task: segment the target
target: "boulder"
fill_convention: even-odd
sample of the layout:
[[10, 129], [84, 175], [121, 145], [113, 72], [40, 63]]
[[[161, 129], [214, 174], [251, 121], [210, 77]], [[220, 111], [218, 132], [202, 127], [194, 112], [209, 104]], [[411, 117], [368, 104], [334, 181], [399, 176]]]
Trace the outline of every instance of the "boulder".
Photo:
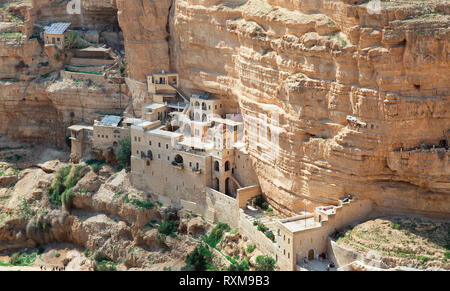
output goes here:
[[197, 235], [205, 232], [206, 230], [206, 224], [201, 217], [197, 217], [190, 220], [187, 225], [187, 233], [193, 236], [197, 236]]

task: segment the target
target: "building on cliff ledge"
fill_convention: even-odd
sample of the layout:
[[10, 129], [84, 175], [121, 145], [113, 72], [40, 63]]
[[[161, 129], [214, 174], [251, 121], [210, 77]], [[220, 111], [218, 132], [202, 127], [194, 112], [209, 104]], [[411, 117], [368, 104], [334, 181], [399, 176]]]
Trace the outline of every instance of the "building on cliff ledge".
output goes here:
[[59, 48], [59, 49], [63, 49], [65, 45], [65, 41], [66, 33], [67, 29], [70, 27], [71, 23], [52, 23], [44, 27], [44, 37], [45, 45], [53, 45]]
[[[172, 203], [180, 205], [185, 201], [205, 205], [206, 195], [206, 190], [210, 189], [232, 197], [236, 197], [238, 189], [244, 186], [257, 184], [256, 175], [251, 176], [252, 171], [242, 141], [243, 123], [241, 115], [235, 114], [226, 115], [226, 103], [218, 98], [212, 98], [205, 94], [196, 94], [190, 98], [189, 103], [183, 102], [184, 108], [180, 109], [166, 102], [157, 102], [143, 106], [142, 120], [131, 126], [132, 155], [131, 160], [131, 174], [133, 183], [138, 187], [163, 197]], [[161, 94], [161, 85], [178, 83], [177, 74], [153, 74], [149, 81], [149, 91]]]
[[71, 148], [71, 160], [75, 162], [79, 161], [80, 159], [89, 155], [92, 150], [92, 145], [93, 127], [90, 125], [78, 124], [80, 125], [73, 125], [68, 128], [70, 132]]

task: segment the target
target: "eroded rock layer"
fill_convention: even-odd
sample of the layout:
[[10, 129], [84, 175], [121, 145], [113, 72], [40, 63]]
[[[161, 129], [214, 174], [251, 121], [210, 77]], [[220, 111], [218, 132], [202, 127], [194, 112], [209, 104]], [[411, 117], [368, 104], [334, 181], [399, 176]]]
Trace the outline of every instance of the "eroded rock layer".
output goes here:
[[[449, 153], [448, 144], [450, 124], [448, 77], [450, 71], [448, 54], [449, 25], [448, 4], [444, 1], [382, 3], [381, 12], [375, 13], [356, 1], [188, 1], [176, 0], [171, 12], [170, 25], [172, 66], [178, 71], [185, 87], [230, 97], [238, 101], [246, 123], [257, 116], [263, 122], [265, 116], [273, 124], [272, 131], [279, 132], [279, 138], [272, 140], [264, 136], [254, 137], [258, 144], [250, 149], [263, 191], [279, 210], [290, 212], [333, 202], [347, 194], [373, 199], [379, 207], [425, 212], [450, 213]], [[268, 155], [276, 146], [279, 150], [276, 156]]]

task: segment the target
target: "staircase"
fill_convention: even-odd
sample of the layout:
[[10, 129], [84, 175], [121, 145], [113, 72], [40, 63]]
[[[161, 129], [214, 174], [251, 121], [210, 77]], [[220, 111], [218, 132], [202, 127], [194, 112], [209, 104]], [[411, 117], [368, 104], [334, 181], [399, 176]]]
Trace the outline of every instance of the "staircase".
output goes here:
[[175, 89], [178, 94], [182, 97], [185, 102], [190, 103], [190, 97], [188, 97], [188, 95], [183, 93], [182, 89], [179, 88], [172, 85], [170, 85], [171, 87]]
[[257, 220], [264, 224], [270, 230], [275, 234], [276, 234], [275, 218], [266, 215], [262, 212], [261, 211], [250, 206], [247, 206], [247, 207], [244, 211], [245, 218], [251, 222], [253, 224], [254, 221]]

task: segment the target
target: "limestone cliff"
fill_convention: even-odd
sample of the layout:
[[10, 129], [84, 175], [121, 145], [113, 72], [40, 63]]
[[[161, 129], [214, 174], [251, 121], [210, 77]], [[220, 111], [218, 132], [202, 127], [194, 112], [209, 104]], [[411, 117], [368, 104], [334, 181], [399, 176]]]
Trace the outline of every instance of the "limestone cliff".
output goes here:
[[[58, 20], [70, 21], [87, 29], [106, 29], [117, 22], [123, 34], [130, 81], [144, 82], [147, 75], [164, 69], [178, 72], [185, 92], [205, 91], [238, 104], [245, 121], [269, 119], [276, 140], [247, 130], [247, 139], [256, 139], [258, 145], [249, 148], [262, 190], [275, 208], [286, 213], [298, 212], [306, 206], [310, 210], [317, 205], [334, 204], [337, 198], [349, 194], [362, 198], [371, 198], [380, 208], [441, 214], [450, 213], [449, 137], [450, 133], [449, 90], [449, 1], [412, 1], [400, 0], [382, 1], [380, 10], [369, 9], [370, 1], [348, 0], [306, 0], [300, 1], [278, 0], [136, 0], [84, 0], [82, 16], [64, 16], [58, 1], [33, 1], [23, 29], [27, 35], [32, 33], [32, 24]], [[42, 141], [48, 137], [61, 141], [65, 127], [72, 122], [91, 121], [101, 108], [119, 111], [116, 87], [112, 86], [102, 93], [88, 88], [78, 91], [57, 77], [44, 86], [45, 80], [37, 81], [38, 77], [59, 67], [36, 41], [28, 39], [16, 47], [0, 41], [0, 134], [31, 141]], [[117, 96], [110, 102], [104, 97], [111, 94]], [[42, 65], [50, 61], [51, 70]], [[275, 158], [269, 153], [278, 148]]]
[[[132, 77], [141, 80], [156, 69], [166, 69], [166, 58], [170, 57], [170, 69], [178, 71], [184, 90], [202, 90], [238, 102], [246, 121], [260, 113], [275, 123], [275, 116], [279, 116], [279, 126], [272, 129], [280, 133], [276, 142], [262, 136], [261, 146], [250, 149], [263, 191], [279, 211], [290, 212], [323, 204], [333, 204], [337, 198], [350, 194], [362, 198], [371, 198], [382, 208], [440, 213], [450, 213], [449, 153], [448, 144], [450, 124], [449, 101], [449, 26], [449, 1], [398, 1], [382, 2], [380, 12], [367, 9], [368, 1], [275, 1], [271, 0], [227, 1], [178, 0], [138, 1], [158, 9], [142, 9], [133, 4], [118, 6], [120, 14], [138, 16], [138, 22], [118, 19], [127, 39], [126, 51]], [[164, 33], [169, 33], [170, 54], [164, 55], [164, 49], [141, 51], [147, 36], [126, 33], [135, 30], [137, 23], [154, 23], [151, 30], [160, 33], [152, 45], [159, 44]], [[266, 153], [275, 147], [279, 145], [279, 153], [275, 159], [264, 159]], [[170, 8], [168, 28], [164, 30], [166, 12], [163, 7]], [[135, 62], [136, 57], [146, 61]]]

